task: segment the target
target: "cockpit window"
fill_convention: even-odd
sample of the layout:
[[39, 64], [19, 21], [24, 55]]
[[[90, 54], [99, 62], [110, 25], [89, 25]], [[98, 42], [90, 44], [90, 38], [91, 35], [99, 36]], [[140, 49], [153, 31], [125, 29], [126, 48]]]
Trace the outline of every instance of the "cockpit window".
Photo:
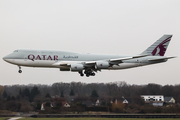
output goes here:
[[16, 52], [18, 52], [18, 50], [13, 51]]

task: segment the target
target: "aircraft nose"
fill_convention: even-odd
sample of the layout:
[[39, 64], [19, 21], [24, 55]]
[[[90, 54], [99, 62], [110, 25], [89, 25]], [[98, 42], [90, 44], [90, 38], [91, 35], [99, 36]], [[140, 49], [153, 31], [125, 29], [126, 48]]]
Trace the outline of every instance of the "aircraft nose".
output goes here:
[[8, 58], [8, 56], [4, 56], [3, 59], [5, 62]]
[[7, 55], [3, 57], [4, 62], [5, 61], [8, 61], [8, 59], [11, 59], [11, 55]]

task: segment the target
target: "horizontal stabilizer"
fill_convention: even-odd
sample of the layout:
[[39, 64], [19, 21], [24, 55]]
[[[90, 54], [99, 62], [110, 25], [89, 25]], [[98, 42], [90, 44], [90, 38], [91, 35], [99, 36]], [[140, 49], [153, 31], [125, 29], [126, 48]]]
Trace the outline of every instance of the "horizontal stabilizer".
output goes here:
[[177, 57], [164, 57], [162, 58], [158, 58], [152, 59], [148, 59], [148, 61], [152, 61], [165, 60], [175, 58]]

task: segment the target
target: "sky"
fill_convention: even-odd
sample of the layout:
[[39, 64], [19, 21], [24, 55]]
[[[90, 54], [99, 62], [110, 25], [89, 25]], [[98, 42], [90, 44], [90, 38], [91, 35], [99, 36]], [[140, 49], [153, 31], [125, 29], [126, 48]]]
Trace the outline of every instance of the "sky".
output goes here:
[[[117, 81], [124, 81], [131, 85], [133, 84], [142, 85], [152, 83], [163, 85], [173, 85], [180, 84], [180, 63], [179, 59], [180, 53], [180, 12], [180, 1], [178, 0], [15, 0], [1, 0], [0, 3], [0, 78], [0, 85], [29, 84], [46, 84], [50, 85], [56, 82], [66, 82], [68, 83], [73, 81], [87, 83], [105, 83]], [[23, 73], [19, 75], [17, 66], [5, 62], [2, 58], [6, 55], [11, 53], [17, 49], [40, 49], [70, 51], [74, 52], [85, 53], [111, 54], [128, 55], [136, 55], [141, 53], [164, 34], [174, 34], [165, 55], [168, 56], [177, 56], [177, 58], [168, 60], [168, 62], [159, 64], [135, 68], [123, 70], [103, 70], [102, 72], [98, 72], [95, 77], [80, 77], [78, 73], [74, 72], [62, 72], [55, 68], [40, 68], [22, 67]]]

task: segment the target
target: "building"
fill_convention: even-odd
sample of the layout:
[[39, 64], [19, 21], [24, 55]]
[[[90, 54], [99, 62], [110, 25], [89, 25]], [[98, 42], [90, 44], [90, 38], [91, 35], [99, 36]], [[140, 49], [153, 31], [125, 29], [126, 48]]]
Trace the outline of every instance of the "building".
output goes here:
[[62, 102], [62, 106], [68, 108], [66, 107], [70, 107], [70, 105], [66, 102]]
[[[132, 102], [131, 98], [126, 98], [123, 96], [120, 98], [118, 98], [113, 102], [117, 103], [117, 101], [121, 101], [123, 104], [127, 104], [132, 103]], [[111, 100], [111, 105], [113, 103]]]
[[163, 106], [164, 100], [164, 96], [162, 95], [141, 95], [141, 98], [144, 99], [145, 103], [148, 103], [153, 105], [154, 106]]
[[148, 103], [148, 102], [153, 101], [155, 101], [158, 102], [156, 101], [160, 102], [164, 102], [164, 96], [162, 95], [141, 95], [141, 98], [145, 100], [144, 101]]
[[164, 102], [167, 103], [175, 103], [175, 99], [172, 97], [164, 97]]
[[101, 104], [99, 100], [97, 100], [95, 104], [95, 106], [100, 106]]
[[145, 103], [148, 103], [153, 105], [154, 106], [163, 106], [164, 100], [164, 96], [162, 95], [141, 95], [141, 98], [144, 99]]
[[47, 102], [45, 102], [41, 104], [41, 110], [45, 110], [45, 107], [44, 107], [46, 103]]

